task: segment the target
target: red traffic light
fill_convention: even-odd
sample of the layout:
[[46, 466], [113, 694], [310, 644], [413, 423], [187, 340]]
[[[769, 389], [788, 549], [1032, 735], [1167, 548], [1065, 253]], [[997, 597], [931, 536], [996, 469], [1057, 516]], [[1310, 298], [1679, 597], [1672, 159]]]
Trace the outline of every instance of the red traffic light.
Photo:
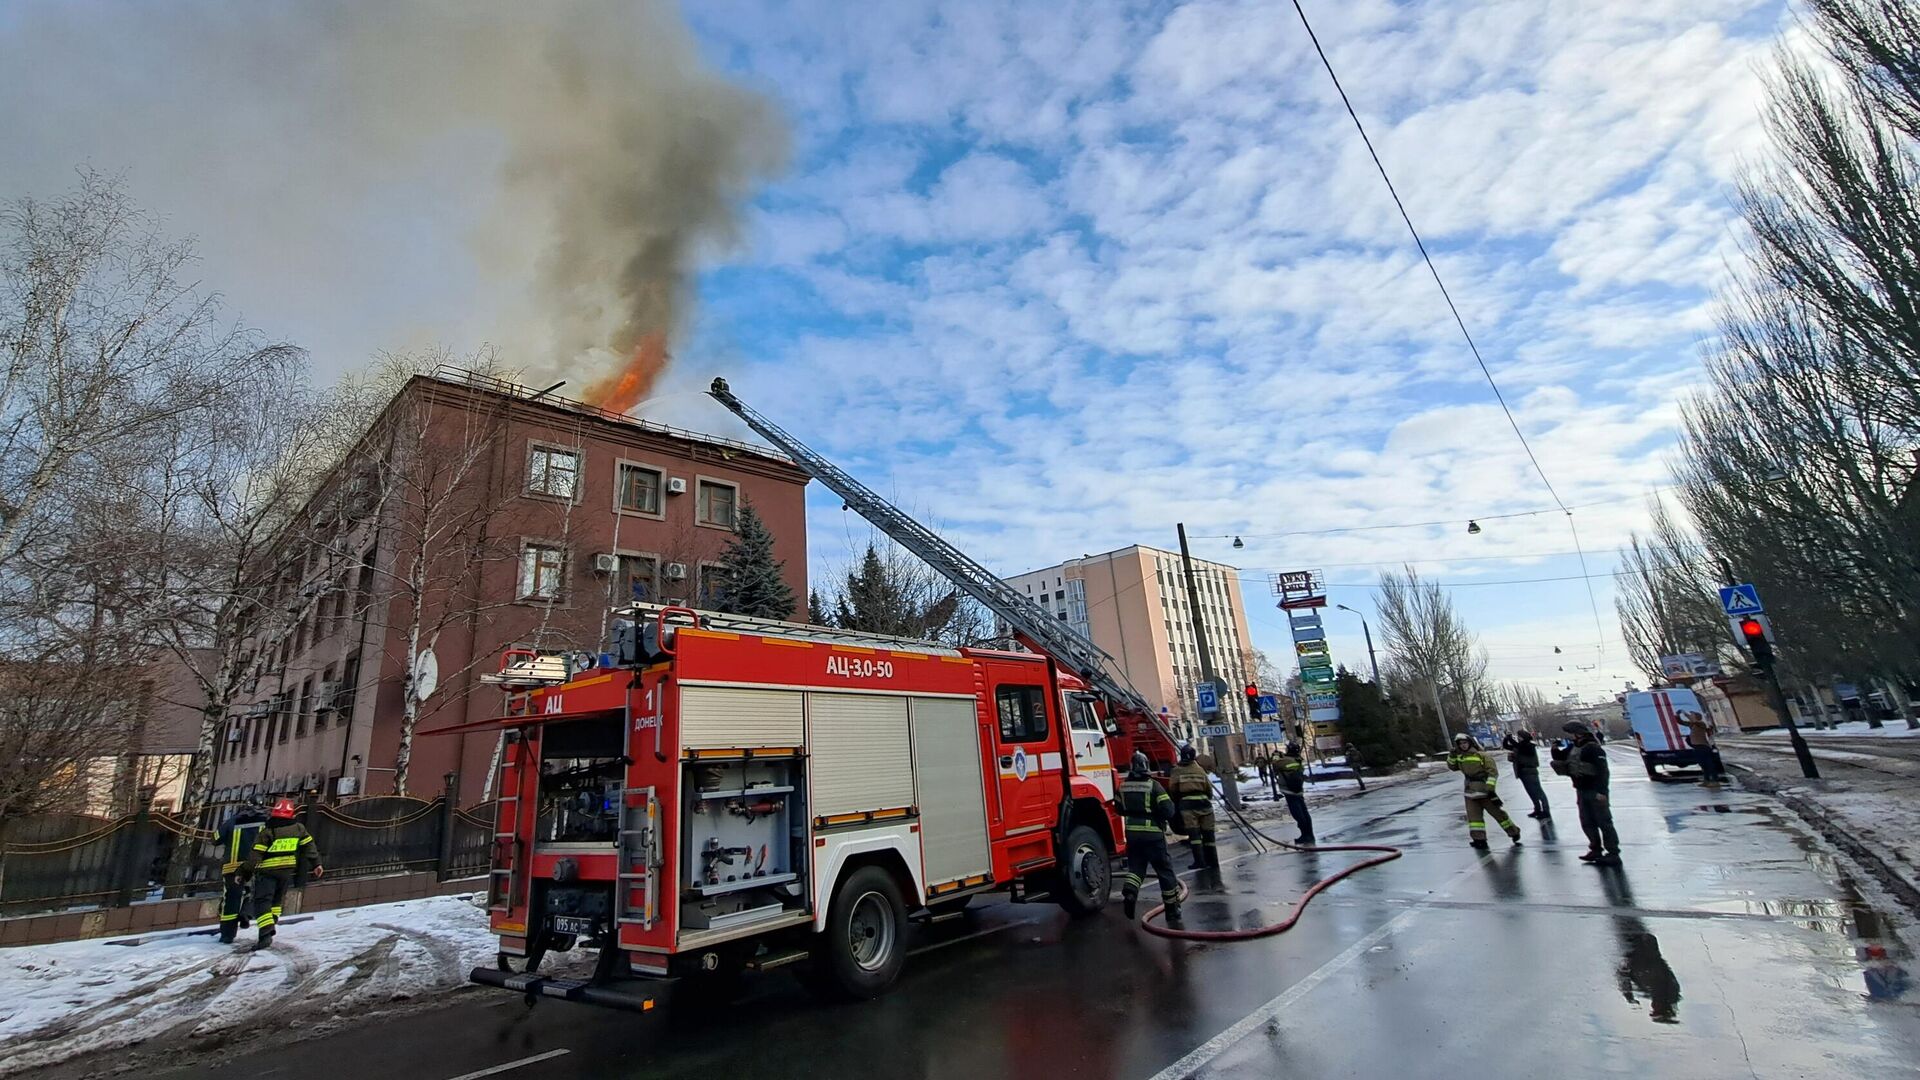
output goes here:
[[1765, 630], [1759, 620], [1750, 617], [1743, 620], [1740, 624], [1740, 629], [1744, 637], [1750, 641], [1757, 639], [1765, 639]]
[[1245, 686], [1245, 696], [1251, 699], [1260, 697], [1260, 692], [1257, 684], [1250, 683]]

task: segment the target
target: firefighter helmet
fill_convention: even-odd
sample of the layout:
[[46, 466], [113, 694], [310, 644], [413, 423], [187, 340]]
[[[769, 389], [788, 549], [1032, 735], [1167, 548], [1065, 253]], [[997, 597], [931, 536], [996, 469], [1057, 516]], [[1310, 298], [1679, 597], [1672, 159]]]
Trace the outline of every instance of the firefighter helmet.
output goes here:
[[274, 801], [270, 813], [271, 817], [277, 819], [289, 819], [296, 816], [297, 808], [293, 800], [283, 797]]
[[1297, 741], [1290, 741], [1285, 745], [1284, 752], [1287, 756], [1299, 756], [1302, 752], [1302, 745]]
[[1180, 746], [1179, 755], [1179, 760], [1180, 764], [1192, 764], [1196, 759], [1196, 751], [1192, 744], [1184, 741]]
[[1129, 775], [1135, 778], [1142, 778], [1148, 776], [1150, 771], [1150, 763], [1143, 751], [1135, 751], [1131, 757], [1129, 767]]
[[1455, 734], [1452, 741], [1455, 746], [1472, 745], [1472, 737], [1468, 734], [1463, 732]]

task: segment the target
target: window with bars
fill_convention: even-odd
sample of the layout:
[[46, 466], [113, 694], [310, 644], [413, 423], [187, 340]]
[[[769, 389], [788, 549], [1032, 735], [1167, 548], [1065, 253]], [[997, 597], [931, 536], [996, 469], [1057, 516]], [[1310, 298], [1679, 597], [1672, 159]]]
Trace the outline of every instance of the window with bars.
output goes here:
[[553, 602], [563, 599], [567, 559], [566, 548], [555, 544], [529, 542], [522, 545], [518, 593], [519, 599]]
[[581, 455], [577, 450], [535, 444], [530, 450], [527, 483], [527, 493], [566, 499], [573, 499], [577, 493], [581, 461]]

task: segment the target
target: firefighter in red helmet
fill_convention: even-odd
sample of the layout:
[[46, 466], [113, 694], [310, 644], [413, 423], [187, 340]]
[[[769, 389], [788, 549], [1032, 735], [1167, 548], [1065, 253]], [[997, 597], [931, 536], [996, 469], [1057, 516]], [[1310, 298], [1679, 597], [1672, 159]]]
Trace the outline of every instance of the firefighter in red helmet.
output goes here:
[[259, 931], [255, 949], [270, 948], [282, 912], [285, 895], [290, 889], [304, 884], [308, 877], [318, 879], [323, 873], [318, 850], [306, 827], [296, 820], [297, 807], [292, 799], [280, 798], [273, 803], [267, 825], [259, 832], [243, 870], [248, 877], [258, 874], [254, 889], [256, 920]]

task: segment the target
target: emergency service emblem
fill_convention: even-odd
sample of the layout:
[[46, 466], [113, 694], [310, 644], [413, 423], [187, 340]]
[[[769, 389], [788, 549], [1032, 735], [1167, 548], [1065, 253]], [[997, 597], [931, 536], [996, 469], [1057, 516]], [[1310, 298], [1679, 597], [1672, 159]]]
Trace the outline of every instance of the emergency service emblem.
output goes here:
[[1029, 759], [1023, 747], [1016, 747], [1012, 756], [1013, 770], [1016, 777], [1019, 781], [1024, 781], [1029, 773]]

